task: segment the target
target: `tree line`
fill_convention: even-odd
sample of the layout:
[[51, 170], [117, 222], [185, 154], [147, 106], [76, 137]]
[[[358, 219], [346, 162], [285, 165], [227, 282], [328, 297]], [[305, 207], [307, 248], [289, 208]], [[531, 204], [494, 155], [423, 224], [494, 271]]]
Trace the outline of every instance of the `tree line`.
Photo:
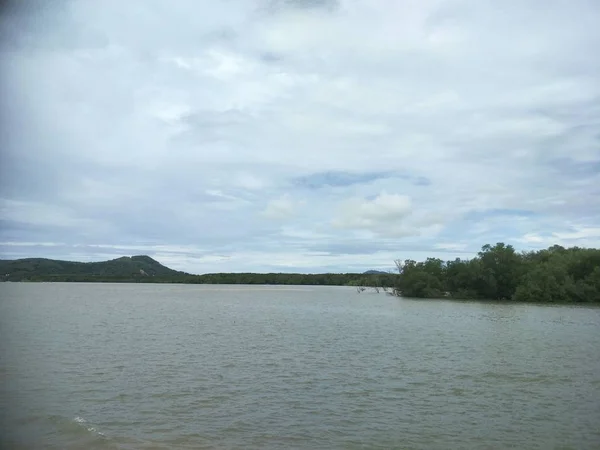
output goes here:
[[192, 284], [233, 284], [256, 285], [313, 285], [336, 286], [350, 286], [380, 288], [384, 287], [393, 289], [396, 285], [398, 275], [393, 273], [379, 274], [344, 273], [302, 274], [298, 273], [215, 273], [199, 275], [184, 274], [154, 275], [150, 276], [138, 273], [122, 274], [92, 274], [70, 273], [65, 274], [27, 273], [26, 275], [12, 276], [3, 281], [57, 282], [110, 282], [133, 283], [169, 283]]
[[485, 244], [475, 258], [446, 261], [436, 258], [428, 258], [420, 263], [413, 260], [395, 261], [399, 273], [387, 273], [383, 272], [302, 274], [296, 273], [214, 273], [194, 275], [176, 271], [163, 266], [148, 256], [125, 257], [98, 263], [79, 263], [42, 259], [29, 259], [10, 261], [0, 261], [0, 281], [39, 281], [214, 284], [355, 286], [359, 292], [368, 288], [381, 289], [403, 297], [505, 300], [524, 302], [571, 303], [600, 303], [600, 249], [566, 248], [556, 245], [544, 250], [518, 253], [510, 244], [498, 243], [493, 246]]
[[413, 260], [395, 261], [399, 274], [394, 291], [396, 295], [419, 298], [440, 298], [504, 300], [523, 302], [574, 303], [600, 303], [600, 249], [566, 248], [556, 245], [544, 250], [517, 253], [511, 245], [498, 242], [495, 246], [484, 245], [476, 257], [466, 260], [458, 258], [452, 261], [443, 261], [437, 258], [429, 258], [421, 263]]

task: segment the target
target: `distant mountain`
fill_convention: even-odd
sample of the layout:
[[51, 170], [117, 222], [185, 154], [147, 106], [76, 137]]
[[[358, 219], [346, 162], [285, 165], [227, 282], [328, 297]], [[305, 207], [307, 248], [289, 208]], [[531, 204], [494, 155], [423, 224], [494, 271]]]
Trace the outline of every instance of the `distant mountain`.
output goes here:
[[158, 283], [230, 284], [267, 285], [314, 285], [347, 286], [377, 286], [394, 287], [397, 280], [396, 274], [373, 270], [362, 273], [332, 273], [310, 274], [286, 273], [210, 273], [202, 275], [194, 275], [170, 269], [148, 256], [122, 257], [108, 261], [87, 263], [36, 258], [13, 260], [0, 260], [0, 281], [61, 282], [97, 282]]
[[77, 262], [56, 260], [40, 258], [32, 258], [13, 260], [0, 260], [0, 280], [9, 281], [20, 281], [24, 280], [39, 281], [79, 281], [111, 279], [132, 279], [157, 276], [161, 277], [187, 275], [183, 272], [179, 272], [162, 265], [157, 261], [146, 255], [139, 255], [130, 257], [124, 257], [102, 262]]

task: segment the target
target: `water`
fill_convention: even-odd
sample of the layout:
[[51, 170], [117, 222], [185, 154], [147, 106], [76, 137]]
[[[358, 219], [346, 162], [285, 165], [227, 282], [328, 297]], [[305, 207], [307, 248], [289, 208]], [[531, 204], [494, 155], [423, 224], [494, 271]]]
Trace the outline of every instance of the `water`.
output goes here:
[[358, 293], [351, 288], [80, 284], [37, 284], [1, 283], [0, 288], [0, 391], [2, 448], [170, 449], [175, 448], [214, 449], [280, 448], [315, 449], [600, 449], [600, 309], [399, 299], [381, 294]]

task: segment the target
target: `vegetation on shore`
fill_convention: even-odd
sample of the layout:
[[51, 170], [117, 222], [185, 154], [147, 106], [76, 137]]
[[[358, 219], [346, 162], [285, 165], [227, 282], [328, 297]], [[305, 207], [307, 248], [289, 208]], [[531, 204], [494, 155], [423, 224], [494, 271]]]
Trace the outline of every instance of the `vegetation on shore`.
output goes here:
[[485, 245], [475, 258], [468, 260], [457, 259], [445, 262], [436, 258], [429, 258], [423, 262], [416, 262], [412, 260], [396, 261], [399, 272], [398, 282], [394, 292], [398, 295], [419, 298], [434, 298], [449, 297], [459, 299], [511, 300], [521, 302], [570, 303], [600, 303], [600, 249], [566, 248], [556, 245], [541, 251], [517, 253], [512, 246], [499, 243], [494, 246]]
[[285, 273], [216, 273], [196, 275], [176, 271], [162, 265], [148, 256], [120, 257], [110, 261], [87, 263], [34, 258], [15, 260], [0, 260], [0, 281], [54, 282], [129, 282], [154, 283], [219, 284], [280, 285], [330, 285], [366, 287], [387, 287], [392, 288], [396, 285], [397, 274], [372, 271], [364, 273], [335, 273], [313, 274]]
[[193, 275], [173, 270], [146, 256], [123, 257], [109, 261], [89, 263], [72, 262], [43, 259], [0, 260], [0, 281], [118, 282], [214, 284], [282, 285], [321, 285], [356, 286], [359, 291], [369, 288], [391, 288], [395, 295], [417, 298], [441, 298], [499, 300], [523, 302], [568, 303], [600, 303], [600, 249], [566, 248], [556, 245], [544, 250], [518, 253], [512, 246], [499, 243], [494, 246], [484, 245], [477, 256], [469, 260], [457, 259], [445, 262], [437, 258], [429, 258], [421, 263], [413, 260], [396, 261], [398, 273], [387, 273], [383, 272], [306, 274], [290, 273], [216, 273], [200, 275]]

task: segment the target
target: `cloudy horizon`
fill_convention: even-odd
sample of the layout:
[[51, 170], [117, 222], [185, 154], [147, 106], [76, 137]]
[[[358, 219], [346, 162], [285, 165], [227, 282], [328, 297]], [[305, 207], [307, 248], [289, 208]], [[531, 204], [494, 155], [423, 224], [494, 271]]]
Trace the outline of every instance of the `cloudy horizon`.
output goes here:
[[124, 255], [147, 254], [169, 267], [193, 273], [248, 271], [253, 272], [345, 272], [394, 269], [394, 259], [470, 258], [486, 243], [506, 242], [519, 250], [534, 250], [552, 245], [600, 247], [600, 59], [592, 56], [600, 45], [600, 3], [590, 0], [509, 0], [504, 2], [453, 0], [228, 0], [217, 2], [142, 0], [89, 2], [84, 0], [32, 1], [1, 8], [2, 151], [0, 163], [0, 258], [44, 257], [84, 261], [112, 259]]

